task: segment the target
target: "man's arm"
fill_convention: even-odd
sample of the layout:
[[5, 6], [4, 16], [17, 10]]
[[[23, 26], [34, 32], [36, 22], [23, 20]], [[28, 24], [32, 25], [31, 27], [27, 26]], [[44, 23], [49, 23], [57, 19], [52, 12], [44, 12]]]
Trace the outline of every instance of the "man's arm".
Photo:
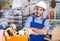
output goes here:
[[42, 34], [46, 35], [49, 29], [50, 25], [49, 20], [47, 18], [44, 23], [44, 28], [40, 29], [36, 28], [31, 28], [32, 30], [38, 34]]
[[32, 20], [32, 16], [29, 16], [26, 21], [25, 26], [26, 27], [30, 27], [30, 23]]
[[31, 28], [32, 30], [38, 34], [42, 35], [46, 35], [47, 33], [47, 32], [46, 28], [41, 29], [35, 28]]

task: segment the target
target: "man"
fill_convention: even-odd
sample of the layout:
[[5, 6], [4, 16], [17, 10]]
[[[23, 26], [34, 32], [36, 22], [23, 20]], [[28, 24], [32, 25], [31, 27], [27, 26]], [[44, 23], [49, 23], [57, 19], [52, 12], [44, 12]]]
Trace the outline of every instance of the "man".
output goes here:
[[26, 22], [25, 27], [31, 27], [28, 29], [30, 29], [34, 32], [31, 34], [30, 35], [29, 41], [44, 41], [44, 37], [47, 33], [47, 32], [49, 29], [50, 24], [49, 26], [49, 20], [48, 19], [43, 17], [43, 13], [44, 13], [47, 7], [45, 2], [41, 1], [40, 2], [36, 4], [36, 14], [32, 16], [28, 17], [27, 21]]

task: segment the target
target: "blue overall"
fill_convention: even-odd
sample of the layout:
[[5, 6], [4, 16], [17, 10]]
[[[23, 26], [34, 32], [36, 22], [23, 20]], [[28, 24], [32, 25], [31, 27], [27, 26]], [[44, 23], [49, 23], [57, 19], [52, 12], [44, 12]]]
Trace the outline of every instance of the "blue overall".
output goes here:
[[[31, 24], [30, 22], [30, 27], [39, 28], [37, 29], [42, 29], [44, 26], [44, 20], [45, 22], [46, 18], [44, 18], [42, 23], [40, 23], [34, 22], [35, 17], [33, 15], [32, 19], [33, 17]], [[44, 41], [44, 36], [46, 35], [37, 35], [31, 34], [29, 40], [30, 41]]]

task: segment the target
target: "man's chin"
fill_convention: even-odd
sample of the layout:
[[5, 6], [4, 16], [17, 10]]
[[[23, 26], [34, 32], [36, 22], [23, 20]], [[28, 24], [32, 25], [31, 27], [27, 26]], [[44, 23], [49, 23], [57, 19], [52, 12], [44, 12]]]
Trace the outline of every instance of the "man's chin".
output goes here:
[[40, 17], [41, 15], [38, 16], [37, 14], [36, 17]]

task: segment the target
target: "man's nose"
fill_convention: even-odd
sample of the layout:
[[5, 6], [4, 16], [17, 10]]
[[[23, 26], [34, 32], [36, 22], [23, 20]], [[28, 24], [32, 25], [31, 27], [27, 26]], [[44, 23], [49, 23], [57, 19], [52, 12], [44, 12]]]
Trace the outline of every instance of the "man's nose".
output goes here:
[[38, 13], [37, 11], [36, 13]]
[[39, 13], [39, 11], [35, 12], [38, 13]]

